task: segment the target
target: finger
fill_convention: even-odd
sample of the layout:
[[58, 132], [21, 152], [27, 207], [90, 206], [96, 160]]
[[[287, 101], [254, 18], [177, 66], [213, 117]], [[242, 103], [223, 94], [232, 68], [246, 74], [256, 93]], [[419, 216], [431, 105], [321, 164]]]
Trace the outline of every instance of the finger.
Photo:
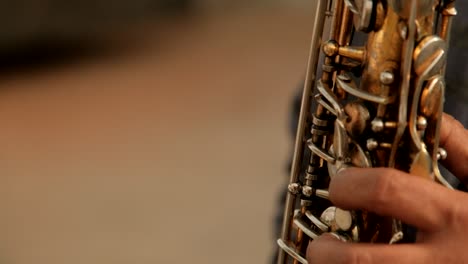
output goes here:
[[405, 264], [434, 263], [434, 259], [431, 256], [431, 252], [426, 246], [419, 244], [402, 244], [398, 245], [366, 244], [348, 243], [342, 242], [325, 235], [311, 242], [307, 250], [307, 259], [309, 264], [315, 264], [328, 263], [326, 264], [343, 263], [351, 264], [358, 263], [367, 263], [390, 264], [398, 263]]
[[446, 150], [448, 154], [448, 158], [443, 163], [453, 174], [466, 183], [468, 180], [468, 132], [461, 123], [448, 114], [444, 114], [442, 119], [442, 123], [440, 135], [440, 145]]
[[362, 209], [370, 211], [382, 216], [391, 216], [398, 219], [419, 229], [427, 231], [437, 231], [442, 229], [448, 220], [456, 216], [459, 202], [457, 192], [449, 190], [429, 180], [410, 175], [394, 169], [383, 168], [367, 169], [350, 168], [342, 171], [331, 180], [329, 191], [331, 201], [337, 206], [343, 209]]

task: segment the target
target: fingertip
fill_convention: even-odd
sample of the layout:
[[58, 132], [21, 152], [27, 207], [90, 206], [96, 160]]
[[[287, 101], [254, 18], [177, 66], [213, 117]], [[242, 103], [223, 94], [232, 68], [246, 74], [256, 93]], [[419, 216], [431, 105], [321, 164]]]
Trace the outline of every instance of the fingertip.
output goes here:
[[[325, 233], [316, 239], [312, 240], [309, 241], [309, 243], [306, 254], [306, 257], [310, 264], [311, 263], [315, 263], [316, 261], [317, 260], [322, 259], [326, 259], [329, 254], [329, 251], [337, 245], [333, 246], [333, 244], [337, 243], [341, 243], [341, 239], [340, 241], [335, 234], [329, 233]], [[323, 263], [324, 262], [318, 261], [319, 263]]]
[[453, 115], [447, 113], [443, 113], [442, 117], [444, 118], [448, 118], [455, 119], [453, 116]]
[[317, 238], [309, 241], [309, 248], [312, 247], [319, 247], [325, 243], [332, 243], [343, 242], [339, 236], [333, 233], [324, 233]]
[[335, 204], [339, 203], [340, 199], [339, 199], [342, 194], [342, 189], [348, 186], [347, 181], [349, 177], [351, 168], [342, 168], [337, 171], [337, 174], [333, 177], [331, 177], [330, 182], [328, 188], [330, 201]]
[[451, 115], [445, 113], [442, 117], [442, 123], [440, 133], [440, 144], [443, 148], [447, 144], [449, 144], [449, 140], [453, 139], [457, 140], [460, 138], [456, 137], [451, 137], [451, 135], [461, 133], [460, 131], [466, 132], [465, 131], [465, 129], [462, 123], [455, 118]]
[[353, 167], [345, 167], [339, 169], [334, 177], [331, 177], [329, 188], [330, 200], [331, 198], [332, 202], [336, 202], [335, 199], [336, 198], [342, 195], [343, 190], [350, 187], [349, 182], [353, 175], [355, 175], [359, 174], [359, 170], [363, 170], [362, 169]]
[[457, 120], [448, 114], [444, 114], [442, 118], [442, 122], [440, 132], [440, 140], [439, 144], [446, 150], [448, 154], [448, 158], [442, 162], [446, 168], [450, 171], [462, 181], [467, 183], [468, 179], [468, 163], [462, 161], [468, 160], [468, 149], [465, 144], [461, 144], [460, 142], [468, 138], [468, 132], [463, 125]]

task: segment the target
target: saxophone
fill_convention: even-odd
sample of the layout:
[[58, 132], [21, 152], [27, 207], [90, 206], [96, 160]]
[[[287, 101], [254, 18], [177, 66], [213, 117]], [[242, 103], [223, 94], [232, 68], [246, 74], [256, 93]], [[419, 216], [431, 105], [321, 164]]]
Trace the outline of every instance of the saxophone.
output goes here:
[[365, 211], [346, 211], [333, 206], [328, 197], [328, 183], [341, 170], [348, 167], [387, 167], [402, 170], [416, 176], [428, 178], [452, 189], [439, 171], [438, 160], [446, 158], [447, 152], [439, 146], [439, 134], [443, 109], [445, 85], [444, 76], [452, 19], [457, 13], [454, 0], [316, 0], [311, 47], [301, 106], [281, 236], [278, 240], [279, 250], [278, 263], [307, 263], [305, 252], [310, 239], [314, 239], [324, 233], [332, 233], [343, 241], [375, 243], [401, 243], [414, 241], [414, 230], [397, 219], [379, 216]]

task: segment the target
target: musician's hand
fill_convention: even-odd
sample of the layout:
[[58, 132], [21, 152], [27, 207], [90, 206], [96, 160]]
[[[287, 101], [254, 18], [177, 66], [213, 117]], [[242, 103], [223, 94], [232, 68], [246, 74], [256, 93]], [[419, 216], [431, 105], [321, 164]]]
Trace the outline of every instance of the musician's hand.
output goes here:
[[[350, 243], [341, 242], [329, 235], [325, 235], [310, 243], [307, 253], [307, 258], [310, 264], [327, 263], [375, 263], [379, 264], [394, 263], [406, 264], [429, 263], [468, 263], [468, 193], [450, 190], [440, 185], [422, 178], [407, 175], [402, 172], [390, 169], [378, 168], [376, 169], [348, 169], [342, 172], [331, 181], [330, 188], [330, 198], [335, 205], [344, 209], [363, 209], [374, 212], [380, 215], [391, 216], [418, 228], [417, 242], [413, 244], [385, 245]], [[459, 122], [446, 114], [442, 120], [441, 144], [447, 151], [450, 158], [443, 164], [454, 173], [462, 181], [467, 183], [468, 177], [468, 133]]]

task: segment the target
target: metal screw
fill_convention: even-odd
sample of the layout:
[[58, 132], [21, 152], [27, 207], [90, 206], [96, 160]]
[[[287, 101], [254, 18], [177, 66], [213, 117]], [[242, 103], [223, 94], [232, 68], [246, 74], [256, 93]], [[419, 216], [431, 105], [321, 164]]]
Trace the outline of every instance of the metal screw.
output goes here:
[[403, 22], [400, 22], [399, 26], [400, 28], [400, 35], [402, 38], [402, 39], [406, 40], [408, 36], [408, 29], [407, 25]]
[[314, 191], [312, 187], [308, 186], [303, 186], [302, 189], [302, 193], [307, 197], [311, 197], [314, 193]]
[[289, 192], [295, 195], [299, 194], [301, 192], [301, 188], [300, 184], [296, 183], [291, 183], [293, 184], [289, 184], [288, 187]]
[[385, 71], [380, 74], [380, 79], [381, 83], [385, 85], [389, 85], [393, 83], [394, 81], [394, 74], [388, 71]]
[[379, 147], [379, 143], [374, 139], [368, 139], [366, 145], [368, 150], [372, 151], [378, 148]]
[[426, 118], [422, 116], [419, 116], [417, 122], [417, 129], [421, 131], [426, 129], [428, 124], [428, 122]]
[[382, 132], [384, 130], [385, 126], [383, 120], [382, 120], [378, 118], [377, 118], [375, 119], [371, 122], [372, 131], [373, 130], [375, 132]]
[[437, 158], [439, 160], [445, 160], [448, 156], [448, 154], [446, 150], [442, 148], [440, 148], [438, 149]]

